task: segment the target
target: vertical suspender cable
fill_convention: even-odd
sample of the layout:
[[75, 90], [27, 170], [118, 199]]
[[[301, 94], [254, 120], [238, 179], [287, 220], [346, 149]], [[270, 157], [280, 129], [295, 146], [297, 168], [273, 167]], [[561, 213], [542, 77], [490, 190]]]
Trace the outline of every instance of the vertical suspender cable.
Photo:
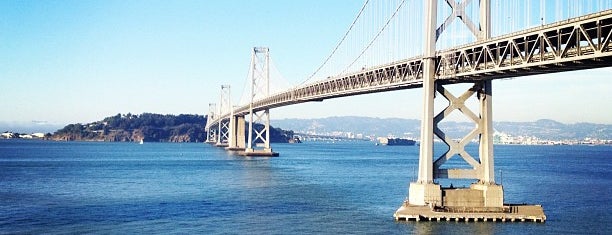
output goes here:
[[370, 0], [366, 0], [363, 5], [356, 17], [353, 21], [349, 27], [349, 28], [342, 38], [336, 46], [332, 51], [332, 52], [317, 69], [313, 72], [311, 76], [309, 76], [304, 82], [300, 83], [303, 84], [310, 80], [313, 77], [320, 71], [322, 67], [324, 67], [337, 50], [343, 43], [353, 28], [355, 24], [360, 17], [363, 12], [364, 8], [368, 5], [369, 1]]
[[375, 36], [371, 39], [367, 45], [361, 52], [349, 65], [345, 67], [342, 73], [346, 72], [349, 69], [357, 62], [361, 59], [368, 49], [370, 49], [373, 44], [380, 36], [387, 27], [391, 20], [396, 16], [398, 11], [402, 7], [405, 0], [402, 0], [402, 1], [395, 10], [393, 14], [390, 17], [385, 23]]

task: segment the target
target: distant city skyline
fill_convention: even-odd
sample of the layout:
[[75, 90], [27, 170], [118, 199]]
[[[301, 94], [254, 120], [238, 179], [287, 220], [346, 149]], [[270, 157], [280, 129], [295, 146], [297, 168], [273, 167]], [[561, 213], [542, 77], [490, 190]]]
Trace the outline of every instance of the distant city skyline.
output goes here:
[[[325, 58], [344, 33], [363, 3], [359, 1], [240, 1], [224, 2], [202, 1], [10, 1], [0, 1], [0, 124], [22, 125], [37, 122], [59, 125], [93, 122], [118, 113], [208, 114], [208, 103], [218, 103], [220, 85], [231, 85], [234, 103], [238, 101], [244, 88], [252, 46], [268, 46], [276, 68], [288, 83], [295, 86], [306, 79]], [[565, 123], [586, 122], [612, 124], [611, 68], [542, 75], [494, 81], [493, 111], [494, 121], [534, 121], [540, 119], [551, 119]], [[271, 111], [271, 119], [294, 118], [317, 118], [335, 116], [362, 116], [386, 118], [394, 117], [416, 119], [421, 119], [421, 88], [328, 100], [279, 108]]]

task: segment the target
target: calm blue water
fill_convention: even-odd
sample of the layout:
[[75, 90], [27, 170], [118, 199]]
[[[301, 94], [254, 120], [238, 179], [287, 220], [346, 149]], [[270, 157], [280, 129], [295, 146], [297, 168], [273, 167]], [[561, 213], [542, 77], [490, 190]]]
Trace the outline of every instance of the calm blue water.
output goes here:
[[503, 171], [497, 178], [504, 183], [506, 202], [543, 204], [548, 219], [544, 224], [529, 223], [395, 222], [392, 216], [407, 195], [407, 185], [414, 178], [418, 160], [418, 146], [374, 146], [371, 142], [280, 144], [272, 145], [282, 155], [277, 158], [243, 158], [204, 144], [148, 143], [141, 145], [129, 143], [56, 142], [1, 140], [0, 145], [0, 234], [30, 233], [171, 233], [288, 234], [292, 233], [343, 234], [550, 234], [610, 234], [612, 175], [612, 146], [495, 146], [496, 168]]

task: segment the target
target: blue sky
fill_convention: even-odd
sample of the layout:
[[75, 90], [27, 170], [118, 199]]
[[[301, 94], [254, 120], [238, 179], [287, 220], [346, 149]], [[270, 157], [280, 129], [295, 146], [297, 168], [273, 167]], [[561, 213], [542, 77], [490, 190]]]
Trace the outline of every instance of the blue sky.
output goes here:
[[[289, 84], [298, 84], [309, 76], [330, 52], [350, 24], [363, 2], [346, 0], [328, 1], [194, 1], [18, 1], [6, 0], [0, 2], [0, 122], [21, 122], [44, 121], [55, 124], [80, 123], [92, 122], [118, 113], [137, 113], [148, 112], [170, 114], [207, 114], [209, 103], [218, 102], [220, 84], [231, 84], [235, 100], [239, 99], [244, 86], [250, 60], [251, 48], [255, 46], [269, 46], [275, 66]], [[568, 123], [581, 122], [612, 123], [612, 109], [609, 108], [612, 69], [594, 70], [520, 78], [494, 82], [494, 117], [496, 121], [532, 121], [544, 117]], [[421, 89], [343, 98], [316, 103], [298, 105], [272, 110], [272, 119], [289, 118], [312, 118], [348, 115], [383, 117], [420, 118]]]

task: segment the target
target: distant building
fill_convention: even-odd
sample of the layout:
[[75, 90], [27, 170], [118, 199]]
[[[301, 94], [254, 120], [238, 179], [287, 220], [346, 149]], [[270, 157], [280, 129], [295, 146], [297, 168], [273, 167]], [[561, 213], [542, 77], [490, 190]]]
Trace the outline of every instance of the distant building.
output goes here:
[[32, 135], [28, 134], [21, 134], [20, 133], [19, 138], [26, 139], [32, 139], [33, 137]]
[[37, 138], [44, 138], [45, 136], [45, 134], [43, 133], [35, 133], [31, 134], [32, 137]]
[[4, 138], [8, 139], [15, 138], [15, 134], [10, 132], [3, 132], [5, 133], [1, 133], [1, 137]]

